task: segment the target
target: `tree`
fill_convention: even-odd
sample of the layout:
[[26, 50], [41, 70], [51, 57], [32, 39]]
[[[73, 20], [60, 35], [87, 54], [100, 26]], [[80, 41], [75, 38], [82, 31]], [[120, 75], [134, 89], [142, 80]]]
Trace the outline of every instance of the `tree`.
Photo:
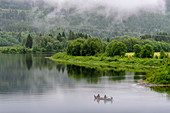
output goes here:
[[162, 49], [160, 52], [160, 59], [166, 58], [166, 55], [164, 50]]
[[85, 41], [84, 39], [79, 38], [73, 41], [69, 41], [67, 49], [67, 54], [69, 55], [78, 56], [82, 56], [82, 48]]
[[62, 37], [66, 38], [64, 37], [66, 37], [64, 30], [62, 33]]
[[88, 38], [85, 42], [82, 49], [82, 55], [85, 56], [92, 56], [98, 53], [102, 52], [102, 44], [99, 38]]
[[68, 40], [74, 40], [75, 36], [75, 34], [70, 30], [68, 38]]
[[53, 37], [53, 35], [51, 34], [48, 35], [51, 37]]
[[141, 52], [142, 49], [140, 45], [136, 44], [135, 46], [134, 44], [133, 50], [134, 48], [135, 56], [136, 57], [138, 57], [139, 59]]
[[21, 43], [22, 42], [21, 37], [21, 32], [20, 32], [17, 37], [18, 37], [18, 41]]
[[57, 37], [57, 41], [58, 39], [61, 43], [62, 39], [61, 37], [62, 37], [60, 33], [59, 33]]
[[53, 44], [51, 42], [47, 42], [46, 50], [47, 49], [49, 51], [51, 51], [53, 48]]
[[33, 40], [30, 34], [29, 34], [27, 38], [26, 45], [27, 48], [32, 48], [33, 42]]
[[144, 45], [142, 50], [141, 53], [141, 58], [153, 58], [154, 54], [154, 51], [152, 46], [148, 44]]
[[108, 47], [107, 45], [106, 51], [109, 57], [110, 56], [117, 56], [115, 55], [121, 56], [125, 56], [126, 51], [127, 53], [127, 48], [125, 44], [121, 42], [113, 41], [110, 43], [109, 43]]

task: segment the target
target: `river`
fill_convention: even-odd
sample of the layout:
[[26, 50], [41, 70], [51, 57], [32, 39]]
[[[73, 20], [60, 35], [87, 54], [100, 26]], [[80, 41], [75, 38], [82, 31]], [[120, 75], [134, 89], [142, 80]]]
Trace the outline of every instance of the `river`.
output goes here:
[[[143, 73], [137, 73], [122, 71], [104, 71], [71, 65], [58, 64], [50, 60], [43, 58], [52, 55], [50, 54], [30, 54], [24, 55], [0, 54], [0, 113], [169, 113], [170, 109], [170, 87], [155, 87], [151, 88], [138, 85], [137, 81], [143, 77]], [[104, 97], [105, 93], [108, 96], [113, 97], [113, 101], [98, 101], [94, 99], [94, 95], [98, 94]]]

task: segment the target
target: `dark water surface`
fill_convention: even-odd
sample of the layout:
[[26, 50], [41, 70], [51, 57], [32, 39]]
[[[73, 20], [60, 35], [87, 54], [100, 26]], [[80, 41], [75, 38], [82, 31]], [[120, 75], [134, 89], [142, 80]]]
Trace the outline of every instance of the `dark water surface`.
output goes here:
[[[134, 73], [122, 71], [100, 71], [93, 69], [69, 65], [59, 64], [44, 58], [46, 56], [50, 56], [50, 54], [38, 55], [12, 55], [0, 54], [0, 113], [170, 113], [170, 87], [162, 87], [150, 88], [141, 86], [136, 83], [142, 77], [140, 73]], [[93, 95], [97, 95], [99, 92], [103, 96], [106, 94], [114, 98], [112, 102], [108, 101], [95, 101]]]

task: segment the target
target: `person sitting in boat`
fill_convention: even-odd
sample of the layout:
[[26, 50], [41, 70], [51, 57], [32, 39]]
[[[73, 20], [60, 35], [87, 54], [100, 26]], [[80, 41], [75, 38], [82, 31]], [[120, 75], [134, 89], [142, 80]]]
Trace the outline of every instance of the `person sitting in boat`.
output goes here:
[[105, 95], [104, 98], [105, 99], [108, 97]]
[[97, 98], [100, 98], [100, 94], [99, 95], [98, 93]]

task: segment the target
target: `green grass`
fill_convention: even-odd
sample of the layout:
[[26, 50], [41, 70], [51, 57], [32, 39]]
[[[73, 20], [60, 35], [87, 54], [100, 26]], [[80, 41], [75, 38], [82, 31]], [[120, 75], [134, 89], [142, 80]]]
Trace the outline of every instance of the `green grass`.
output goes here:
[[153, 59], [145, 58], [145, 59], [130, 57], [117, 57], [119, 56], [114, 57], [110, 57], [102, 56], [102, 55], [97, 57], [93, 56], [72, 56], [68, 55], [65, 53], [58, 53], [53, 56], [49, 58], [59, 63], [63, 63], [76, 65], [80, 66], [84, 66], [90, 68], [94, 68], [102, 70], [108, 70], [115, 69], [122, 70], [135, 71], [146, 72], [152, 70], [156, 69], [154, 68], [159, 68], [159, 66], [163, 65], [166, 61], [163, 59]]

